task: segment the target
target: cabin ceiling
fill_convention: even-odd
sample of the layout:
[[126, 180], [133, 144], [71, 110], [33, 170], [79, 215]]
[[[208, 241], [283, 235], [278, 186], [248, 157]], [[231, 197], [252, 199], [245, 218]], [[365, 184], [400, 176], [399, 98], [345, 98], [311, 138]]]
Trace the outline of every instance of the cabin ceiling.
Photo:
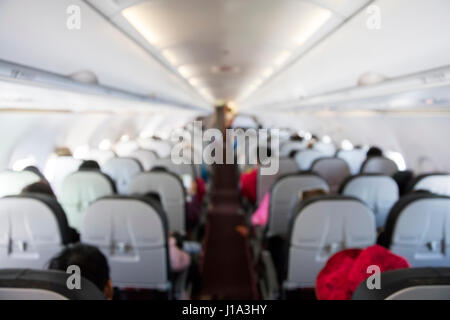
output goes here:
[[116, 25], [157, 55], [173, 68], [207, 99], [238, 100], [248, 95], [288, 63], [293, 60], [322, 36], [337, 27], [350, 16], [365, 6], [370, 0], [327, 0], [313, 1], [291, 0], [153, 0], [146, 1], [125, 0], [87, 0]]

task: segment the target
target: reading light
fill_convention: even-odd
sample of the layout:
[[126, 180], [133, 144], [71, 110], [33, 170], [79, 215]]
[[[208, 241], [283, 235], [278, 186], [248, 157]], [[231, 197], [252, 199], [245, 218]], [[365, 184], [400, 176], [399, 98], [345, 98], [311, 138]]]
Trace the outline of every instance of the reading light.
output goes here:
[[192, 73], [191, 69], [187, 66], [181, 66], [178, 68], [178, 72], [185, 78], [188, 78], [191, 74]]

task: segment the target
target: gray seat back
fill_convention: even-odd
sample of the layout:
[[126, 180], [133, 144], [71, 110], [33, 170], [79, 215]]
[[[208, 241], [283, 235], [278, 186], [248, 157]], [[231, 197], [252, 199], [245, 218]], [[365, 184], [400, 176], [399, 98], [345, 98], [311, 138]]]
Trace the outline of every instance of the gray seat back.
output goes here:
[[345, 181], [341, 188], [341, 194], [355, 197], [366, 203], [375, 215], [377, 229], [383, 229], [389, 213], [391, 209], [398, 200], [399, 198], [399, 189], [397, 184], [394, 179], [389, 176], [379, 175], [369, 175], [360, 175], [354, 176]]
[[105, 295], [91, 282], [81, 276], [81, 289], [74, 290], [68, 289], [67, 282], [71, 274], [63, 271], [49, 270], [10, 269], [0, 270], [0, 300], [105, 300]]
[[374, 244], [376, 240], [375, 220], [373, 214], [367, 206], [357, 199], [348, 197], [317, 197], [305, 201], [293, 210], [298, 214], [294, 218], [291, 225], [290, 242], [288, 261], [287, 278], [284, 284], [286, 289], [303, 288], [310, 288], [315, 286], [316, 277], [329, 258], [338, 251], [351, 248], [364, 248]]
[[122, 194], [123, 195], [128, 194], [129, 186], [133, 178], [143, 170], [138, 160], [131, 158], [113, 158], [105, 162], [102, 166], [102, 171], [114, 180], [118, 194]]
[[157, 140], [152, 140], [150, 141], [145, 142], [144, 147], [145, 149], [150, 150], [155, 152], [159, 158], [165, 158], [170, 157], [172, 145], [167, 141]]
[[406, 258], [412, 267], [442, 267], [450, 265], [450, 197], [439, 196], [419, 193], [420, 194], [411, 194], [403, 197], [395, 204], [390, 213], [386, 223], [386, 227], [381, 239], [381, 244], [388, 248], [395, 253]]
[[426, 190], [432, 193], [446, 196], [450, 196], [450, 174], [425, 174], [427, 175], [422, 175], [417, 178], [414, 182], [412, 188], [414, 190]]
[[336, 155], [336, 157], [340, 158], [345, 160], [349, 166], [351, 174], [355, 175], [359, 173], [362, 165], [366, 159], [366, 151], [363, 149], [355, 148], [357, 149], [347, 150], [339, 150]]
[[317, 150], [311, 149], [307, 149], [296, 153], [295, 157], [295, 161], [297, 164], [298, 168], [302, 171], [306, 171], [310, 170], [311, 166], [315, 160], [324, 157], [323, 153]]
[[8, 170], [6, 171], [0, 172], [0, 197], [11, 195], [16, 195], [20, 194], [23, 188], [29, 185], [37, 182], [42, 179], [36, 174], [32, 172], [28, 171], [12, 171]]
[[370, 290], [367, 286], [366, 281], [362, 282], [355, 291], [351, 300], [450, 300], [450, 268], [446, 268], [411, 268], [387, 271], [380, 274], [380, 281], [382, 285], [380, 289], [376, 290]]
[[266, 237], [280, 236], [284, 237], [288, 233], [289, 225], [291, 219], [290, 215], [293, 209], [299, 200], [299, 194], [304, 191], [316, 189], [322, 189], [328, 192], [329, 188], [325, 180], [319, 176], [314, 174], [305, 173], [303, 174], [291, 174], [280, 177], [274, 184], [271, 189], [269, 212], [269, 217], [266, 232]]
[[311, 171], [316, 173], [326, 180], [329, 186], [331, 194], [337, 194], [340, 186], [350, 174], [350, 170], [345, 160], [338, 158], [319, 158], [313, 162], [311, 167]]
[[293, 159], [285, 157], [281, 157], [278, 159], [272, 157], [271, 161], [278, 161], [278, 167], [279, 169], [277, 173], [273, 175], [265, 175], [261, 174], [261, 169], [258, 165], [257, 186], [257, 203], [260, 203], [266, 192], [268, 192], [277, 179], [282, 176], [288, 174], [299, 172], [299, 169], [296, 163]]
[[80, 229], [85, 211], [91, 203], [100, 198], [114, 194], [114, 186], [112, 181], [106, 176], [99, 171], [93, 170], [83, 170], [71, 174], [63, 181], [58, 199], [66, 213], [70, 226], [78, 230]]
[[374, 156], [376, 157], [371, 157], [364, 161], [364, 162], [361, 167], [361, 173], [374, 173], [387, 175], [391, 176], [395, 174], [398, 170], [398, 168], [396, 164], [393, 160], [383, 157], [379, 156]]
[[137, 159], [141, 164], [143, 168], [144, 171], [148, 171], [152, 168], [153, 164], [156, 160], [158, 158], [157, 154], [153, 151], [149, 150], [140, 149], [135, 151], [130, 154], [130, 157]]
[[158, 205], [144, 197], [139, 198], [121, 197], [108, 197], [96, 201], [87, 209], [81, 230], [81, 242], [98, 247], [107, 258], [111, 272], [111, 279], [115, 286], [122, 288], [144, 288], [165, 291], [169, 290], [169, 270], [167, 241], [168, 237], [165, 217]]
[[183, 235], [186, 233], [185, 218], [185, 202], [186, 197], [184, 188], [182, 182], [178, 176], [169, 172], [159, 171], [151, 172], [144, 172], [136, 176], [131, 183], [129, 190], [130, 194], [135, 194], [144, 195], [152, 192], [159, 194], [163, 208], [167, 216], [169, 228], [170, 232], [177, 232]]
[[69, 233], [67, 220], [62, 209], [54, 198], [44, 195], [30, 194], [24, 195], [7, 197], [0, 199], [0, 264], [1, 268], [25, 268], [42, 269], [54, 255], [58, 253], [71, 239]]

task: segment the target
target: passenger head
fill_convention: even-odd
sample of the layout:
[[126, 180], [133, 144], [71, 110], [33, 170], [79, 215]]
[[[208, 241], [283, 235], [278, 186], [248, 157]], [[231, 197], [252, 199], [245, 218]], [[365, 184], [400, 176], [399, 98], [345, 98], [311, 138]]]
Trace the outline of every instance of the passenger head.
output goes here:
[[72, 156], [72, 154], [71, 150], [67, 147], [59, 147], [55, 148], [54, 152], [57, 156], [61, 157], [66, 156]]
[[290, 136], [290, 141], [294, 141], [301, 142], [305, 139], [297, 134], [293, 134], [295, 135]]
[[48, 195], [54, 198], [56, 198], [56, 197], [52, 189], [48, 183], [44, 181], [40, 181], [35, 183], [34, 183], [27, 186], [22, 189], [22, 194], [28, 193], [32, 193], [43, 194]]
[[150, 169], [152, 170], [149, 171], [154, 172], [168, 172], [167, 168], [166, 168], [162, 166], [156, 166]]
[[79, 168], [79, 170], [100, 170], [100, 167], [98, 163], [94, 160], [87, 160], [83, 161]]
[[372, 157], [378, 157], [383, 155], [383, 153], [381, 149], [377, 147], [373, 146], [368, 150], [366, 154], [367, 158]]
[[317, 197], [324, 196], [328, 195], [327, 191], [326, 191], [322, 189], [314, 189], [310, 190], [307, 190], [299, 193], [299, 196], [302, 201]]
[[112, 299], [113, 295], [113, 288], [110, 276], [109, 266], [106, 258], [97, 247], [79, 243], [75, 245], [67, 247], [60, 253], [57, 256], [53, 257], [49, 263], [48, 269], [53, 270], [60, 270], [66, 272], [68, 267], [72, 265], [75, 265], [79, 267], [81, 272], [81, 276], [92, 282], [101, 291], [102, 291], [107, 299]]

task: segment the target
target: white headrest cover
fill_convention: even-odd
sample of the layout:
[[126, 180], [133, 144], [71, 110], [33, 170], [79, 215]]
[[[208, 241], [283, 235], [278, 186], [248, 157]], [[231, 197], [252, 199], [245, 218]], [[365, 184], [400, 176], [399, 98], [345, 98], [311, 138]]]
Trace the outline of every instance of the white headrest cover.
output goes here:
[[102, 171], [112, 178], [116, 184], [117, 192], [120, 194], [127, 194], [131, 181], [136, 175], [142, 171], [140, 164], [137, 160], [130, 158], [112, 158], [105, 163], [102, 167]]
[[450, 196], [450, 174], [445, 175], [429, 175], [423, 178], [414, 185], [413, 190], [426, 190], [435, 194], [447, 196]]
[[91, 203], [102, 197], [112, 195], [114, 192], [113, 187], [110, 180], [100, 172], [96, 171], [78, 171], [66, 177], [62, 184], [59, 200], [65, 211], [69, 222], [69, 225], [79, 230], [81, 226], [84, 212]]
[[28, 171], [10, 171], [6, 171], [0, 172], [0, 197], [11, 195], [16, 195], [20, 194], [23, 188], [29, 185], [40, 181], [40, 177], [36, 174], [32, 172]]

